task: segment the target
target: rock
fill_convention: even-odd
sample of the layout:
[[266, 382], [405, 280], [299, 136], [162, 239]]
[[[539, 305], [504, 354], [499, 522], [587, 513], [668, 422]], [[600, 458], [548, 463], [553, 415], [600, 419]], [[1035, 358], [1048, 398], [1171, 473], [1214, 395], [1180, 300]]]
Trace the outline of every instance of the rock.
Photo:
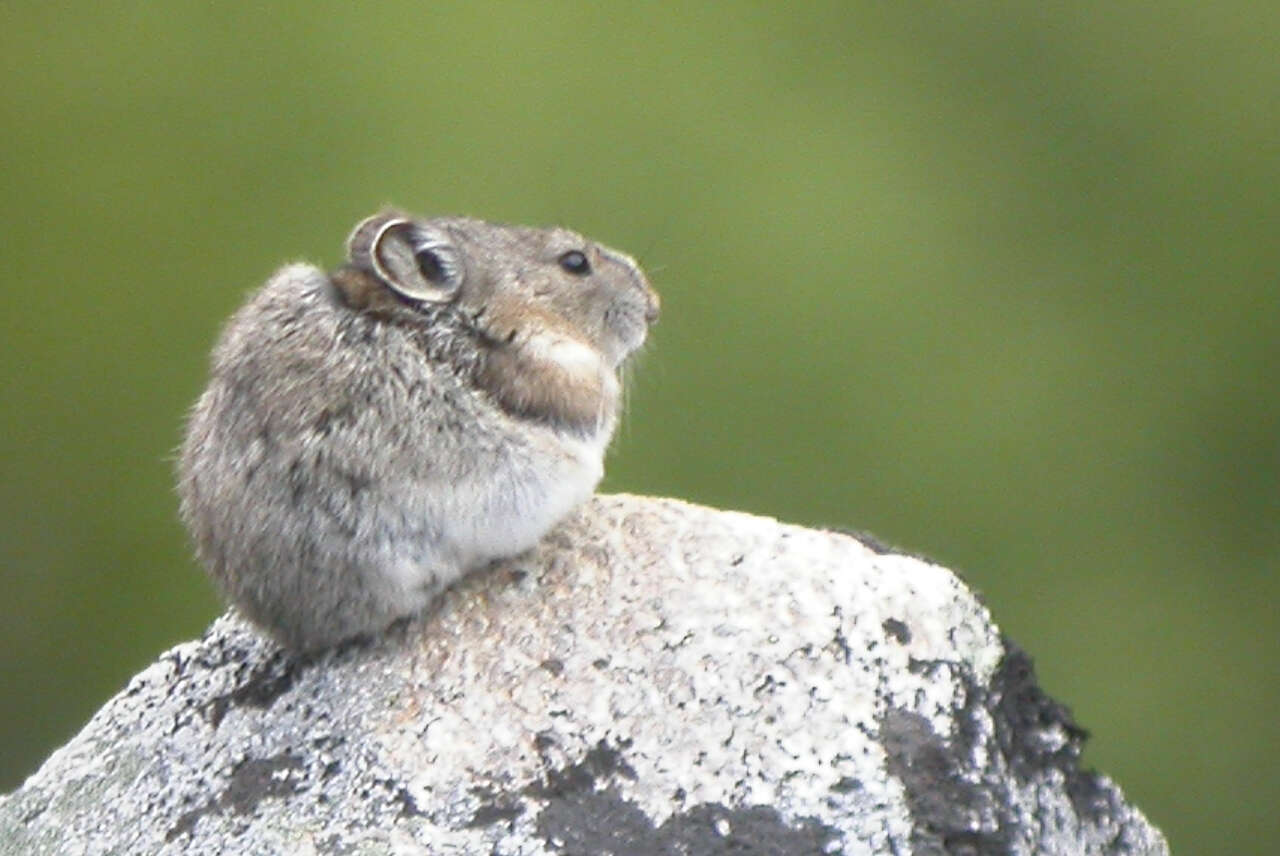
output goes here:
[[529, 554], [472, 575], [446, 594], [431, 613], [368, 644], [353, 644], [308, 660], [292, 659], [230, 615], [217, 620], [201, 640], [177, 646], [136, 677], [15, 793], [0, 799], [0, 854], [754, 854], [1166, 854], [1168, 844], [1107, 778], [1078, 767], [1084, 732], [1036, 686], [1029, 658], [1001, 637], [977, 597], [949, 570], [842, 535], [660, 499], [597, 497]]

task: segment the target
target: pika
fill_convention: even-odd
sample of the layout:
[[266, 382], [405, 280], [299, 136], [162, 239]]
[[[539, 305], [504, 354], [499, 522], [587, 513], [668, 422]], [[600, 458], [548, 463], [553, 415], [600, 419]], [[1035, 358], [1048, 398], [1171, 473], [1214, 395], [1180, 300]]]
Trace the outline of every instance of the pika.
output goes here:
[[493, 560], [522, 553], [592, 494], [603, 474], [603, 457], [618, 419], [622, 365], [643, 343], [659, 312], [659, 299], [633, 258], [564, 229], [501, 225], [468, 218], [421, 218], [386, 210], [359, 223], [349, 237], [347, 262], [331, 274], [304, 263], [279, 270], [231, 317], [212, 352], [209, 384], [191, 411], [177, 466], [181, 514], [200, 560], [226, 598], [254, 623], [288, 648], [308, 652], [381, 631], [397, 619], [420, 611], [457, 578]]

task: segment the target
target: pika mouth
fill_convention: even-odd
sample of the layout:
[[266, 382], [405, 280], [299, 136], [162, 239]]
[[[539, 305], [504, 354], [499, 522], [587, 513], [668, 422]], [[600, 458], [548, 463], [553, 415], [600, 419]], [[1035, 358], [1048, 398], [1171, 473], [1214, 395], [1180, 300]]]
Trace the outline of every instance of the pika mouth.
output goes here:
[[646, 342], [649, 328], [654, 322], [650, 320], [651, 309], [636, 305], [615, 306], [606, 311], [604, 320], [606, 329], [610, 331], [618, 343], [612, 364], [615, 369]]

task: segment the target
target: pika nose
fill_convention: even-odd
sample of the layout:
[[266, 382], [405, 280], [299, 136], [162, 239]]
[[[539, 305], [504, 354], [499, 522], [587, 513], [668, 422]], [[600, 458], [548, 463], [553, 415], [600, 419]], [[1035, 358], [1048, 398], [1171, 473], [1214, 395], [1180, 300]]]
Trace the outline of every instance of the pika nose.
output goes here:
[[650, 287], [646, 287], [646, 304], [645, 319], [647, 323], [651, 325], [657, 322], [660, 314], [660, 299], [658, 294]]
[[647, 278], [637, 262], [629, 256], [623, 253], [602, 247], [599, 251], [602, 255], [627, 269], [630, 274], [645, 296], [645, 319], [647, 324], [652, 325], [658, 320], [660, 312], [660, 299], [656, 291], [650, 286]]

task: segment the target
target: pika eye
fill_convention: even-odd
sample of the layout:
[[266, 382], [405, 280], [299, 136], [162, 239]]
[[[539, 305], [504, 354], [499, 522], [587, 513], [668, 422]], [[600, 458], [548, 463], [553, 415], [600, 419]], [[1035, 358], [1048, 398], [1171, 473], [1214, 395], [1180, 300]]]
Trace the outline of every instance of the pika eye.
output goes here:
[[428, 249], [423, 249], [415, 252], [415, 257], [419, 271], [427, 281], [437, 285], [442, 285], [448, 280], [449, 275], [441, 258], [435, 251]]
[[562, 254], [558, 260], [560, 267], [567, 272], [576, 276], [585, 276], [591, 272], [591, 265], [585, 254], [577, 250], [572, 250]]

